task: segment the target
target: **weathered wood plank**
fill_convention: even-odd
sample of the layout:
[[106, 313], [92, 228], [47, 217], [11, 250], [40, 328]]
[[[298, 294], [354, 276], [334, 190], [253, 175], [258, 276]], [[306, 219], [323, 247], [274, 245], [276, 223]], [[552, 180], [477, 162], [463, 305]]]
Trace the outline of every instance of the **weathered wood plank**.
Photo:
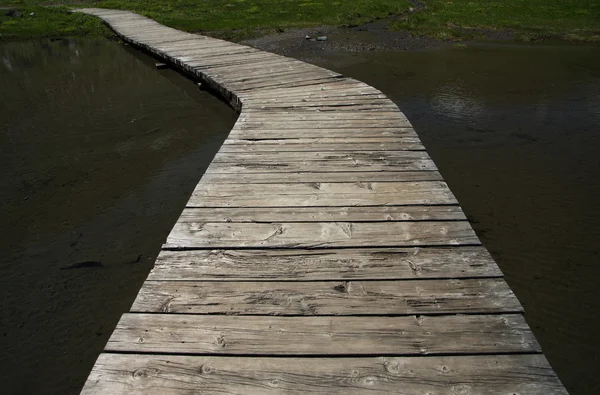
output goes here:
[[260, 161], [243, 163], [231, 162], [227, 163], [213, 162], [206, 171], [206, 173], [230, 173], [241, 174], [246, 173], [250, 174], [255, 173], [287, 173], [310, 172], [330, 173], [339, 171], [346, 172], [387, 172], [416, 171], [435, 171], [437, 168], [432, 160], [428, 159], [414, 159], [410, 158], [402, 159], [400, 158], [390, 162], [380, 161], [367, 158], [365, 159], [341, 158], [337, 160], [317, 160], [304, 162], [300, 161], [290, 162], [270, 162]]
[[399, 119], [363, 120], [365, 119], [351, 120], [340, 120], [296, 121], [292, 120], [288, 122], [279, 118], [272, 121], [247, 121], [236, 125], [233, 130], [270, 129], [282, 130], [291, 129], [345, 129], [368, 128], [398, 128], [411, 127], [409, 122]]
[[[203, 178], [194, 191], [187, 205], [189, 207], [279, 207], [306, 206], [362, 206], [429, 205], [458, 204], [446, 183], [430, 181], [418, 182], [336, 183], [298, 183], [276, 184], [226, 184], [212, 185]], [[213, 163], [207, 172], [224, 172], [222, 167], [218, 167]], [[230, 166], [235, 169], [239, 166]]]
[[397, 137], [409, 137], [418, 138], [416, 132], [411, 127], [393, 128], [351, 128], [329, 129], [275, 129], [265, 127], [265, 128], [249, 130], [237, 129], [233, 128], [228, 137], [238, 139], [262, 139], [303, 138], [374, 138]]
[[310, 86], [318, 86], [340, 79], [339, 77], [323, 76], [324, 77], [314, 76], [301, 76], [303, 77], [292, 78], [281, 80], [276, 80], [269, 82], [261, 82], [246, 84], [245, 83], [228, 85], [233, 89], [242, 93], [248, 93], [252, 94], [258, 92], [275, 88], [299, 87]]
[[305, 163], [316, 162], [321, 162], [336, 163], [340, 161], [347, 161], [353, 164], [357, 164], [384, 163], [389, 164], [404, 163], [408, 161], [430, 161], [431, 159], [426, 151], [408, 151], [402, 150], [392, 151], [388, 150], [384, 151], [349, 151], [343, 148], [335, 151], [288, 151], [284, 152], [280, 151], [270, 152], [266, 154], [259, 152], [234, 152], [220, 151], [214, 156], [213, 163], [234, 163], [238, 164], [257, 163], [284, 163], [301, 162]]
[[286, 122], [326, 121], [353, 120], [357, 120], [362, 121], [367, 120], [371, 121], [388, 120], [400, 120], [407, 123], [408, 121], [404, 114], [396, 110], [397, 111], [362, 112], [339, 113], [301, 112], [289, 113], [291, 112], [274, 112], [244, 113], [240, 115], [239, 120], [244, 123], [249, 122], [267, 122], [284, 120]]
[[131, 312], [203, 314], [282, 315], [316, 316], [323, 315], [411, 315], [420, 314], [507, 313], [522, 312], [522, 307], [504, 280], [503, 278], [490, 279], [440, 280], [394, 281], [292, 282], [250, 282], [146, 281], [131, 308]]
[[[282, 139], [262, 140], [258, 143], [251, 140], [244, 140], [251, 142], [248, 144], [228, 144], [220, 149], [219, 153], [238, 153], [243, 154], [248, 153], [261, 152], [270, 155], [270, 153], [291, 152], [300, 152], [349, 151], [356, 153], [365, 152], [382, 151], [386, 152], [403, 150], [404, 151], [425, 151], [425, 147], [415, 138], [411, 138], [414, 142], [406, 142], [389, 144], [385, 142], [377, 142], [371, 143], [367, 142], [361, 143], [321, 143], [317, 142], [311, 143], [296, 143], [286, 142], [286, 140], [311, 140], [309, 139]], [[280, 143], [263, 143], [266, 141], [282, 142]]]
[[496, 277], [503, 275], [485, 248], [481, 247], [453, 247], [451, 248], [392, 248], [382, 249], [270, 250], [209, 250], [161, 251], [147, 279], [152, 281], [175, 280], [221, 280], [225, 281], [248, 280], [340, 280], [338, 281], [359, 279], [382, 280], [432, 278]]
[[532, 395], [568, 395], [543, 355], [459, 356], [427, 357], [298, 358], [180, 356], [133, 355], [121, 354], [101, 354], [83, 390], [82, 395], [171, 395], [199, 393], [213, 393], [238, 395], [286, 394], [291, 395], [314, 394], [349, 395], [376, 394], [417, 394], [440, 395], [474, 394], [485, 395], [511, 394]]
[[354, 222], [282, 223], [191, 223], [179, 222], [175, 224], [164, 246], [166, 248], [274, 248], [365, 247], [434, 246], [449, 245], [476, 245], [481, 243], [467, 221], [451, 221], [449, 222], [378, 222], [374, 223]]
[[412, 137], [387, 137], [385, 138], [301, 138], [279, 139], [264, 139], [260, 140], [244, 139], [227, 139], [218, 153], [232, 152], [239, 153], [266, 152], [311, 152], [340, 151], [354, 152], [375, 151], [426, 150], [418, 138]]
[[279, 173], [254, 172], [252, 173], [205, 173], [202, 178], [202, 182], [213, 183], [219, 183], [240, 184], [251, 183], [256, 184], [287, 183], [320, 183], [326, 181], [330, 183], [343, 182], [406, 182], [431, 181], [441, 181], [443, 180], [439, 172], [435, 171], [387, 171], [383, 172], [301, 172]]
[[491, 315], [410, 316], [402, 317], [334, 317], [314, 316], [309, 319], [302, 317], [240, 316], [156, 314], [124, 314], [106, 345], [106, 351], [157, 353], [164, 352], [183, 354], [289, 355], [410, 355], [445, 354], [489, 354], [519, 352], [539, 352], [540, 348], [521, 314]]
[[276, 207], [260, 208], [252, 207], [230, 208], [185, 208], [179, 219], [179, 222], [193, 222], [197, 223], [214, 222], [224, 222], [228, 223], [237, 222], [331, 222], [348, 221], [352, 222], [399, 221], [430, 221], [434, 220], [441, 221], [466, 220], [466, 217], [459, 206], [382, 206], [365, 208], [349, 206], [351, 207]]

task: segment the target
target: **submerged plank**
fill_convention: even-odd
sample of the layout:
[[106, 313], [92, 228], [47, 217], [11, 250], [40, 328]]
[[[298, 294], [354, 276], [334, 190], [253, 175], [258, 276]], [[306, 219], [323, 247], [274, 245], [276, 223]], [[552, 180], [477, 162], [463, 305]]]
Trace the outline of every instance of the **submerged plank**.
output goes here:
[[147, 279], [152, 281], [171, 280], [224, 280], [228, 281], [243, 280], [332, 280], [377, 279], [381, 280], [435, 278], [494, 277], [503, 275], [484, 247], [454, 247], [450, 248], [411, 248], [319, 250], [210, 250], [162, 251]]

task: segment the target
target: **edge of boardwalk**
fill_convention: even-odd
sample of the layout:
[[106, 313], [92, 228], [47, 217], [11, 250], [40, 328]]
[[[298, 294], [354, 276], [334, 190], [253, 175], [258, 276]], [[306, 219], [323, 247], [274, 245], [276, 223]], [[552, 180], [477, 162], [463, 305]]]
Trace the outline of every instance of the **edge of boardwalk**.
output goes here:
[[[222, 96], [240, 115], [234, 127], [238, 145], [229, 143], [210, 164], [218, 169], [201, 180], [132, 307], [130, 313], [124, 314], [85, 384], [84, 394], [175, 394], [205, 392], [250, 394], [295, 393], [361, 394], [366, 392], [447, 394], [510, 393], [545, 395], [566, 393], [541, 351], [522, 315], [523, 309], [480, 242], [402, 112], [376, 88], [317, 66], [216, 39], [181, 32], [130, 12], [101, 9], [78, 10], [101, 17], [122, 39], [174, 65]], [[387, 131], [399, 129], [401, 136], [393, 135], [397, 150], [386, 151]], [[362, 114], [356, 115], [345, 94], [352, 98], [360, 97]], [[287, 161], [288, 174], [264, 171], [280, 164]], [[262, 133], [273, 145], [260, 142], [257, 157], [253, 139]], [[241, 187], [236, 183], [240, 167], [249, 181]], [[354, 172], [342, 173], [349, 159], [359, 168]], [[292, 139], [294, 148], [278, 146], [282, 139]], [[311, 179], [305, 168], [321, 170]], [[257, 162], [263, 173], [251, 172]], [[203, 39], [208, 45], [195, 47]]]

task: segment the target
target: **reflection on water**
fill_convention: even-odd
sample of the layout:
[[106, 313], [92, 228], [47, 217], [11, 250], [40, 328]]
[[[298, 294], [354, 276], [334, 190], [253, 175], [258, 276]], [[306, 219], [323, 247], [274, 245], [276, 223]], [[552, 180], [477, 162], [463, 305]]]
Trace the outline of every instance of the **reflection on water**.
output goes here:
[[1, 370], [2, 394], [77, 394], [121, 314], [128, 310], [155, 257], [202, 173], [237, 117], [225, 104], [195, 88], [194, 84], [170, 70], [156, 71], [151, 59], [116, 43], [104, 40], [63, 40], [8, 43], [0, 46], [0, 202], [2, 207], [0, 249], [0, 321], [3, 365]]
[[457, 49], [449, 48], [427, 51], [381, 54], [327, 54], [318, 59], [305, 59], [364, 81], [384, 91], [407, 115], [486, 246], [500, 265], [509, 283], [526, 309], [526, 316], [553, 367], [571, 393], [584, 395], [600, 393], [600, 377], [597, 372], [600, 365], [600, 295], [596, 284], [600, 274], [600, 126], [600, 48], [583, 46], [504, 46], [496, 45]]

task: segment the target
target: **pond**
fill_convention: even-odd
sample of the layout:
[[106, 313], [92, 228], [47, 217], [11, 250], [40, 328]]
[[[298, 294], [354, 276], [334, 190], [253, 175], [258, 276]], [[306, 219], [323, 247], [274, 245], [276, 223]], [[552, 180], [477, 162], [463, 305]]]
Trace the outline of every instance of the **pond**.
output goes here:
[[379, 53], [292, 52], [293, 56], [334, 70], [368, 83], [386, 93], [406, 114], [466, 213], [481, 240], [490, 251], [506, 276], [507, 281], [524, 306], [527, 319], [551, 364], [572, 395], [600, 393], [600, 313], [600, 293], [596, 287], [600, 274], [600, 95], [600, 47], [573, 45], [487, 45], [469, 44], [467, 48], [447, 47], [418, 51]]
[[79, 392], [90, 370], [122, 313], [128, 310], [166, 237], [180, 214], [193, 189], [238, 116], [226, 104], [199, 89], [189, 80], [171, 70], [156, 70], [153, 59], [115, 41], [78, 39], [74, 40], [15, 42], [0, 45], [0, 200], [2, 207], [0, 249], [0, 319], [3, 364], [0, 379], [5, 394], [75, 394]]
[[[230, 108], [173, 71], [155, 69], [153, 60], [124, 45], [105, 40], [64, 40], [13, 43], [0, 45], [0, 173], [0, 201], [2, 205], [0, 276], [0, 314], [4, 360], [10, 361], [0, 374], [9, 394], [77, 394], [121, 314], [129, 308], [160, 247], [178, 217], [193, 188], [237, 117]], [[596, 204], [600, 199], [600, 48], [571, 45], [470, 45], [466, 48], [445, 47], [421, 51], [374, 53], [298, 52], [291, 55], [362, 80], [382, 90], [406, 113], [482, 240], [497, 261], [526, 310], [526, 317], [554, 368], [572, 394], [600, 393], [600, 337], [600, 293], [595, 289], [600, 273], [600, 209]]]

